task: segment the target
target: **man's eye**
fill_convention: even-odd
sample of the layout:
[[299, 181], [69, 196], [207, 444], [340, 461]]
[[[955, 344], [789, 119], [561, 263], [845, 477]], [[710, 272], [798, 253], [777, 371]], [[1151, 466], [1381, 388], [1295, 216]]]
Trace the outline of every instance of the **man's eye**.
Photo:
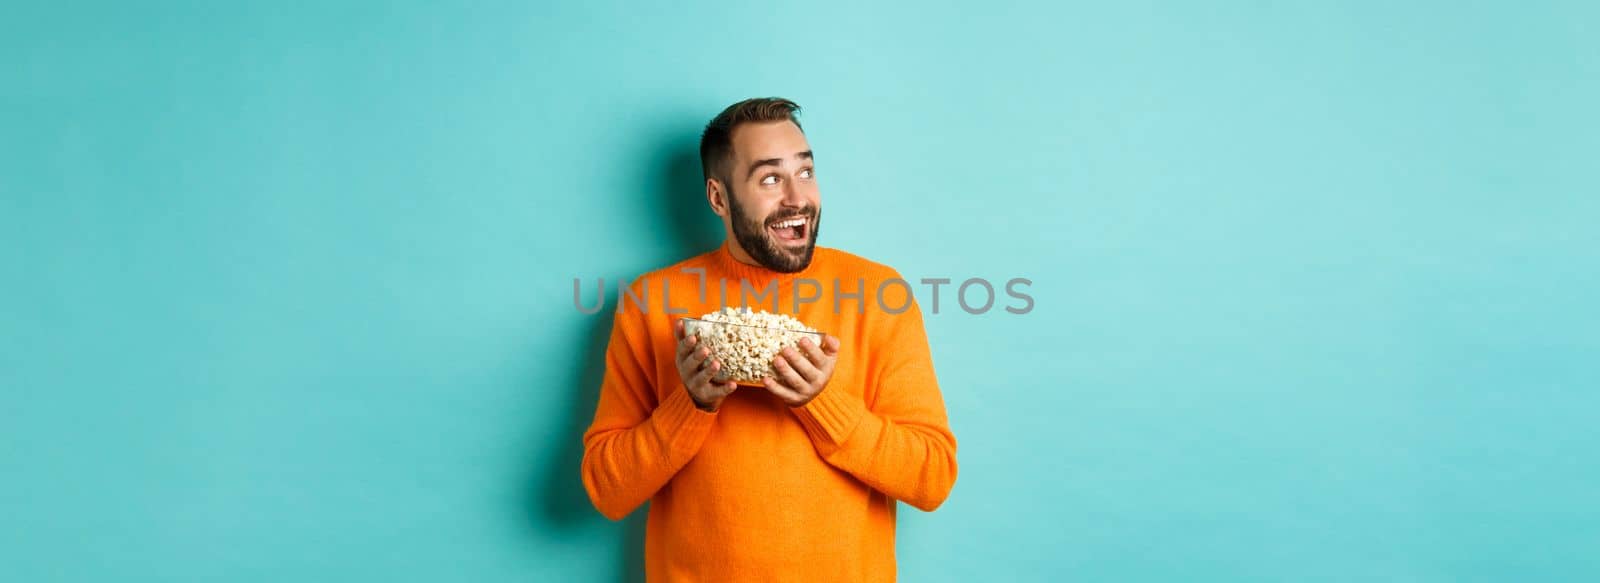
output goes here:
[[813, 169], [807, 168], [800, 172], [801, 176], [805, 178], [811, 178], [813, 175]]
[[763, 178], [760, 183], [764, 185], [771, 185], [777, 183], [777, 177], [774, 175], [768, 175]]

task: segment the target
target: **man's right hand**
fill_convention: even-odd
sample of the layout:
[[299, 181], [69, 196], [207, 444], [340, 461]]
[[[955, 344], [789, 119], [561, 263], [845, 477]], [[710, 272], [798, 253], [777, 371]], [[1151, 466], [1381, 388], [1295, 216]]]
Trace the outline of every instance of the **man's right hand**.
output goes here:
[[697, 336], [685, 334], [684, 321], [680, 319], [675, 322], [674, 330], [677, 340], [676, 363], [680, 378], [698, 408], [708, 412], [715, 412], [723, 400], [738, 387], [734, 382], [716, 383], [714, 378], [721, 364], [710, 356], [709, 348], [699, 345]]

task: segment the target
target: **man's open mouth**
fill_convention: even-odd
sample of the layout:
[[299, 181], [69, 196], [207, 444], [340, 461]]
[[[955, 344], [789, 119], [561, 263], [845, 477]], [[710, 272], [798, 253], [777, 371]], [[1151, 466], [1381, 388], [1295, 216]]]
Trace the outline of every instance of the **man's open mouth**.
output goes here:
[[803, 244], [808, 240], [807, 236], [812, 225], [810, 217], [794, 217], [772, 222], [766, 226], [776, 240], [789, 245]]

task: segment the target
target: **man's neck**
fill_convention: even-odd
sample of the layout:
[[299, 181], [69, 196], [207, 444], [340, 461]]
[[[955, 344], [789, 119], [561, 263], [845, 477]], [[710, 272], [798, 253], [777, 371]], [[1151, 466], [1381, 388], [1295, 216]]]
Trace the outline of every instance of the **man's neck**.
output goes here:
[[734, 237], [725, 237], [725, 245], [728, 247], [730, 255], [737, 261], [744, 264], [765, 269], [768, 268], [751, 257], [742, 247]]

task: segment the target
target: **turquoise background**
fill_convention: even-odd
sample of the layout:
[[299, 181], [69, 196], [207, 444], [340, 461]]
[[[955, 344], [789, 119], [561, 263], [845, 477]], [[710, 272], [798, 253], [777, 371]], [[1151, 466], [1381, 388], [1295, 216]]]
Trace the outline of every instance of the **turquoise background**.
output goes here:
[[1595, 155], [1600, 149], [1600, 52], [1594, 3], [879, 3], [96, 3], [5, 2], [0, 42], [0, 579], [15, 581], [612, 581], [637, 577], [641, 513], [613, 524], [591, 509], [578, 481], [579, 436], [592, 415], [608, 318], [574, 310], [571, 278], [630, 277], [710, 247], [721, 236], [700, 195], [696, 132], [723, 105], [754, 95], [785, 95], [803, 104], [827, 208], [821, 242], [890, 264], [910, 277], [1031, 277], [1035, 311], [970, 316], [947, 305], [927, 326], [960, 453], [961, 475], [948, 503], [931, 515], [903, 507], [898, 552], [905, 581], [1438, 581], [1600, 581], [1600, 244]]

